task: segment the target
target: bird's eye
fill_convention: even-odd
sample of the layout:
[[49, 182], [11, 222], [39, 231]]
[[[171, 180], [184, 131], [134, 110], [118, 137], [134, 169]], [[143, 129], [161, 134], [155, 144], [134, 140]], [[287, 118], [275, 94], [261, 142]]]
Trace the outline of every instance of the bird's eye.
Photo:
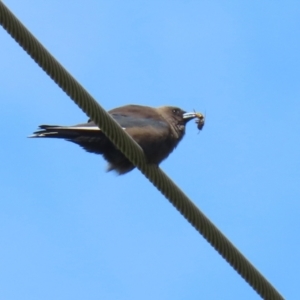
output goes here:
[[171, 111], [175, 114], [179, 114], [179, 110], [178, 109], [174, 109]]

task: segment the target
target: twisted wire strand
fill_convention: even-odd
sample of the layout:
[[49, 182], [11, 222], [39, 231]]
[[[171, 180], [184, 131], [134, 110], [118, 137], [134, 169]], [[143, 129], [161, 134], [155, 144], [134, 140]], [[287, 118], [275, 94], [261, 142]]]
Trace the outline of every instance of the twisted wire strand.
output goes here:
[[0, 0], [0, 23], [6, 30], [33, 59], [61, 88], [101, 129], [103, 132], [115, 145], [153, 184], [174, 206], [190, 223], [248, 283], [263, 299], [270, 299], [275, 300], [284, 298], [279, 293], [259, 272], [217, 228], [172, 181], [160, 168], [154, 165], [147, 164], [142, 150], [138, 144], [128, 135], [123, 130], [112, 118], [93, 98], [55, 59], [7, 8]]

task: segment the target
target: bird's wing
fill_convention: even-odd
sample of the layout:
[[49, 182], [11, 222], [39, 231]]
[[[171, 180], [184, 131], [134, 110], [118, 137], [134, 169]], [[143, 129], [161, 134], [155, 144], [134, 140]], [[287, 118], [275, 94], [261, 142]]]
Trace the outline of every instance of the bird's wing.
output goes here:
[[112, 114], [112, 117], [119, 123], [122, 128], [129, 130], [130, 128], [134, 128], [151, 127], [159, 129], [160, 128], [164, 128], [168, 127], [168, 124], [163, 120], [156, 119], [150, 118], [144, 116], [132, 115]]
[[148, 127], [159, 128], [166, 128], [168, 125], [155, 108], [143, 106], [135, 105], [125, 105], [127, 106], [120, 107], [109, 111], [110, 115], [125, 129], [134, 128]]

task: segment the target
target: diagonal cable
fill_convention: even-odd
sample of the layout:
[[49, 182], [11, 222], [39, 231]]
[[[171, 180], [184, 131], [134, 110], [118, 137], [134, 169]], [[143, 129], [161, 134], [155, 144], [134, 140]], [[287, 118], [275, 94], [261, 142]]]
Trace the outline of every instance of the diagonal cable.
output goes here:
[[253, 288], [263, 299], [277, 300], [283, 298], [278, 292], [260, 273], [216, 227], [172, 181], [161, 169], [154, 165], [147, 164], [142, 150], [138, 144], [127, 134], [122, 129], [98, 103], [93, 98], [55, 59], [6, 7], [0, 0], [0, 23], [6, 30], [35, 61], [61, 88], [101, 129], [104, 133], [127, 158], [138, 168], [196, 229], [219, 253]]

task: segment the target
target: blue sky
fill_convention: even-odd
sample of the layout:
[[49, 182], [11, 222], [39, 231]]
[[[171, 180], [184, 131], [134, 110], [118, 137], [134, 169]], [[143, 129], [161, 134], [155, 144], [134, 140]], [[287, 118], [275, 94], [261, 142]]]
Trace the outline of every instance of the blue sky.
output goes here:
[[[106, 110], [129, 103], [153, 106], [176, 105], [187, 111], [197, 110], [206, 113], [207, 122], [200, 134], [193, 122], [188, 123], [186, 137], [161, 167], [212, 221], [286, 298], [294, 300], [299, 291], [300, 169], [300, 100], [300, 5], [298, 1], [232, 1], [228, 4], [224, 1], [71, 1], [21, 1], [7, 0], [6, 4], [23, 23], [98, 101]], [[76, 124], [88, 119], [12, 39], [5, 31], [1, 28], [0, 117], [1, 139], [0, 156], [0, 238], [0, 291], [1, 299], [92, 299], [258, 299], [258, 295], [244, 281], [137, 170], [123, 176], [105, 172], [106, 164], [102, 157], [86, 153], [75, 145], [59, 140], [34, 140], [25, 138], [41, 124]]]

